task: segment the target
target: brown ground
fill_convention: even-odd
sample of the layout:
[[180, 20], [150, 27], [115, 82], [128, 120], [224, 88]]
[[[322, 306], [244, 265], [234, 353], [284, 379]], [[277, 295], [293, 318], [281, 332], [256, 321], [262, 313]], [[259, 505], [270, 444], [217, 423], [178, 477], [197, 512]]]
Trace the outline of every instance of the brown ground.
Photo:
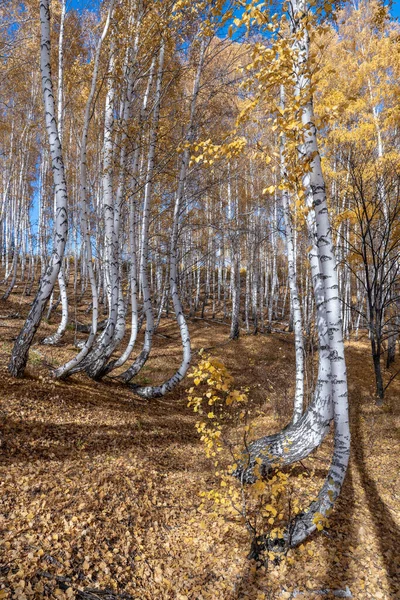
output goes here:
[[[81, 374], [61, 383], [49, 378], [48, 364], [59, 364], [74, 354], [72, 330], [60, 348], [33, 345], [25, 379], [17, 380], [8, 376], [6, 367], [13, 340], [22, 325], [22, 319], [0, 319], [0, 423], [2, 434], [0, 473], [0, 598], [85, 598], [78, 590], [113, 590], [128, 599], [275, 599], [292, 597], [287, 591], [303, 590], [299, 598], [336, 598], [334, 594], [318, 595], [315, 590], [350, 588], [353, 599], [399, 599], [400, 527], [399, 443], [398, 439], [400, 380], [393, 382], [384, 408], [376, 408], [373, 399], [373, 377], [367, 343], [354, 341], [347, 347], [353, 448], [349, 472], [329, 530], [314, 535], [301, 550], [292, 551], [293, 564], [259, 571], [245, 558], [250, 546], [247, 533], [240, 524], [230, 521], [220, 522], [199, 511], [199, 491], [213, 488], [213, 475], [194, 427], [196, 418], [187, 406], [186, 383], [167, 398], [145, 402], [111, 379], [98, 383]], [[266, 433], [280, 428], [289, 420], [294, 368], [291, 335], [275, 333], [269, 336], [243, 336], [239, 341], [226, 344], [228, 327], [199, 320], [190, 323], [194, 350], [215, 345], [212, 354], [221, 358], [241, 385], [249, 386], [254, 409], [259, 411], [259, 430]], [[160, 333], [169, 337], [156, 337], [154, 353], [137, 381], [144, 383], [161, 381], [180, 361], [179, 341], [173, 322], [163, 322]], [[16, 293], [8, 302], [0, 302], [0, 315], [26, 314], [27, 306]], [[315, 454], [320, 466], [315, 475], [322, 482], [329, 460], [330, 442]], [[55, 324], [41, 327], [39, 338], [55, 330]], [[107, 598], [95, 593], [90, 598]]]

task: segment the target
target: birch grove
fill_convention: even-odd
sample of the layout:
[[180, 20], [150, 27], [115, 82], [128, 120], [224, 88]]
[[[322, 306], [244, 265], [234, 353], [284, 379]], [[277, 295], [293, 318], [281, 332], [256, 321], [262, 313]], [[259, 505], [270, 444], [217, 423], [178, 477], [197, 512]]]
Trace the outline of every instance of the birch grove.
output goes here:
[[[93, 380], [127, 388], [133, 397], [146, 403], [184, 388], [189, 367], [198, 364], [203, 349], [192, 346], [191, 333], [196, 324], [226, 329], [226, 344], [239, 355], [243, 336], [286, 336], [295, 354], [295, 372], [289, 372], [291, 417], [283, 429], [245, 440], [232, 473], [243, 489], [310, 456], [333, 430], [332, 462], [317, 496], [303, 512], [291, 517], [279, 543], [260, 537], [257, 548], [297, 547], [318, 528], [318, 519], [328, 517], [342, 488], [351, 451], [345, 343], [367, 338], [375, 376], [374, 400], [380, 406], [399, 371], [400, 296], [400, 254], [399, 53], [393, 52], [400, 31], [388, 8], [375, 0], [334, 7], [325, 3], [291, 0], [273, 7], [258, 2], [110, 0], [86, 11], [70, 8], [65, 0], [27, 0], [23, 9], [13, 0], [0, 10], [4, 24], [0, 28], [0, 229], [3, 302], [33, 297], [10, 354], [8, 368], [13, 377], [30, 376], [29, 350], [42, 344], [52, 346], [51, 378], [76, 382]], [[169, 363], [169, 355], [162, 357], [170, 374], [162, 379], [152, 363], [161, 336], [180, 345], [180, 364]]]

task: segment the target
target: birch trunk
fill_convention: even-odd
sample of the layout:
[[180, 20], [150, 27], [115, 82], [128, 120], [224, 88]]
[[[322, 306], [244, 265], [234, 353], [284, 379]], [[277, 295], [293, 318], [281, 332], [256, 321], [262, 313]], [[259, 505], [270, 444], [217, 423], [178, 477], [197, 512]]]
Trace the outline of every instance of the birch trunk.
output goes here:
[[51, 294], [60, 269], [64, 254], [68, 232], [67, 213], [67, 192], [63, 158], [56, 117], [50, 61], [50, 19], [49, 0], [40, 0], [41, 44], [40, 63], [44, 101], [46, 128], [49, 142], [52, 168], [56, 199], [56, 213], [52, 255], [44, 275], [41, 280], [38, 292], [23, 328], [18, 336], [14, 346], [8, 368], [12, 376], [22, 376], [28, 359], [29, 349], [42, 317], [45, 308]]
[[[135, 72], [134, 68], [139, 40], [140, 27], [142, 14], [138, 14], [135, 25], [136, 32], [132, 49], [127, 51], [125, 61], [124, 72], [126, 84], [126, 90], [121, 109], [121, 121], [122, 133], [120, 141], [119, 175], [115, 201], [113, 209], [109, 216], [110, 236], [109, 252], [110, 256], [109, 272], [112, 287], [111, 291], [112, 307], [116, 303], [117, 317], [113, 328], [114, 317], [111, 313], [97, 356], [86, 368], [86, 372], [93, 378], [98, 379], [110, 371], [106, 364], [111, 355], [123, 338], [125, 331], [125, 304], [123, 299], [120, 274], [120, 227], [122, 206], [125, 194], [126, 182], [126, 172], [128, 156], [127, 141], [128, 143], [127, 129], [131, 113], [131, 108], [135, 83]], [[112, 161], [112, 148], [110, 148], [110, 157]], [[112, 192], [112, 182], [110, 181], [111, 186], [107, 186]], [[106, 204], [113, 199], [109, 196]], [[131, 18], [131, 27], [135, 26]]]
[[[136, 246], [137, 224], [137, 201], [135, 198], [131, 203], [129, 217], [129, 240], [131, 257], [130, 270], [131, 300], [131, 332], [129, 341], [127, 346], [120, 358], [109, 363], [104, 370], [104, 374], [108, 374], [112, 370], [121, 366], [129, 359], [135, 345], [137, 336], [139, 330], [138, 319], [138, 297], [137, 256]], [[143, 100], [139, 120], [139, 131], [133, 161], [133, 171], [132, 176], [134, 183], [134, 188], [133, 192], [135, 196], [138, 194], [139, 188], [138, 180], [139, 174], [140, 152], [141, 152], [140, 139], [143, 124], [146, 114], [149, 96], [154, 74], [155, 60], [153, 60], [150, 68], [147, 86]]]
[[[59, 39], [58, 50], [58, 84], [57, 107], [57, 119], [59, 139], [62, 147], [63, 129], [63, 51], [64, 29], [66, 9], [66, 0], [61, 0], [61, 15]], [[65, 333], [68, 322], [68, 301], [66, 285], [63, 266], [61, 262], [58, 278], [62, 307], [62, 316], [60, 324], [57, 330], [53, 335], [46, 337], [43, 341], [44, 344], [53, 345], [59, 343]]]
[[148, 278], [149, 234], [151, 201], [153, 188], [153, 179], [155, 160], [155, 155], [158, 133], [162, 83], [164, 66], [165, 43], [162, 39], [159, 54], [159, 61], [158, 66], [152, 128], [150, 135], [150, 145], [146, 178], [143, 207], [141, 240], [140, 263], [140, 279], [142, 288], [144, 309], [146, 320], [146, 325], [144, 345], [140, 354], [131, 366], [123, 373], [118, 378], [127, 383], [139, 372], [146, 362], [151, 351], [154, 329], [154, 318]]
[[189, 331], [183, 311], [182, 305], [179, 294], [177, 282], [177, 263], [179, 228], [180, 217], [182, 212], [183, 206], [184, 196], [190, 157], [190, 146], [193, 141], [195, 120], [196, 103], [200, 87], [200, 83], [204, 60], [205, 50], [205, 43], [203, 39], [201, 44], [199, 60], [193, 88], [190, 110], [190, 116], [185, 141], [187, 143], [182, 155], [178, 186], [175, 201], [170, 247], [170, 290], [176, 319], [179, 327], [183, 351], [183, 355], [181, 364], [178, 370], [165, 382], [159, 386], [135, 387], [135, 392], [140, 395], [147, 398], [161, 397], [171, 390], [184, 378], [190, 365], [191, 359], [191, 348]]
[[[79, 195], [81, 222], [81, 234], [83, 238], [83, 248], [82, 259], [86, 265], [88, 275], [91, 287], [92, 299], [92, 323], [90, 333], [84, 345], [78, 355], [54, 371], [53, 375], [60, 378], [64, 378], [73, 372], [88, 354], [92, 346], [97, 332], [98, 312], [98, 298], [97, 285], [93, 267], [90, 231], [89, 225], [87, 191], [88, 186], [87, 167], [87, 146], [89, 129], [92, 113], [92, 107], [96, 91], [96, 87], [98, 75], [101, 50], [103, 42], [108, 32], [114, 5], [114, 0], [111, 0], [105, 24], [96, 49], [90, 92], [85, 108], [84, 121], [80, 148]], [[77, 262], [75, 259], [75, 268], [77, 269]]]
[[[282, 202], [285, 226], [288, 269], [288, 279], [293, 318], [294, 337], [295, 343], [296, 375], [295, 395], [293, 417], [293, 423], [296, 423], [300, 418], [303, 411], [304, 393], [304, 351], [303, 328], [300, 300], [298, 290], [295, 263], [295, 257], [292, 218], [289, 202], [289, 193], [287, 189], [282, 190]], [[285, 142], [284, 136], [282, 136], [280, 146], [281, 176], [282, 180], [286, 180], [286, 170], [284, 150]], [[284, 109], [284, 89], [281, 85], [281, 108]]]
[[332, 231], [326, 201], [326, 191], [318, 147], [312, 96], [310, 94], [310, 81], [308, 73], [309, 43], [308, 31], [301, 25], [308, 8], [304, 0], [291, 2], [293, 25], [293, 33], [297, 36], [295, 47], [298, 54], [300, 87], [307, 99], [302, 112], [302, 120], [304, 135], [304, 149], [311, 171], [304, 176], [303, 182], [308, 203], [313, 205], [315, 212], [317, 247], [320, 270], [323, 280], [326, 321], [329, 343], [334, 424], [334, 452], [329, 472], [316, 501], [311, 504], [305, 513], [296, 518], [289, 528], [289, 544], [296, 547], [317, 528], [314, 519], [316, 512], [327, 516], [340, 492], [346, 472], [350, 453], [350, 440], [347, 380], [341, 317], [341, 306], [338, 294], [338, 281], [332, 241]]
[[330, 223], [326, 203], [325, 187], [318, 148], [312, 101], [309, 97], [309, 78], [301, 72], [302, 68], [307, 74], [308, 52], [308, 33], [300, 29], [306, 6], [291, 3], [293, 29], [297, 39], [294, 44], [299, 60], [297, 74], [300, 80], [301, 90], [307, 98], [301, 115], [305, 134], [303, 150], [312, 171], [305, 175], [303, 182], [310, 211], [308, 220], [310, 231], [316, 242], [310, 257], [313, 276], [320, 342], [319, 377], [314, 399], [300, 420], [274, 436], [268, 436], [249, 445], [246, 468], [242, 466], [233, 473], [244, 481], [255, 482], [254, 470], [256, 456], [261, 456], [263, 469], [267, 472], [276, 455], [278, 464], [289, 464], [301, 459], [317, 446], [327, 431], [332, 412], [331, 391], [333, 403], [333, 413], [335, 426], [334, 453], [328, 476], [315, 502], [289, 525], [285, 542], [292, 547], [298, 545], [316, 529], [314, 518], [317, 513], [327, 515], [340, 491], [347, 468], [350, 446], [347, 395], [347, 382], [336, 266], [332, 243]]

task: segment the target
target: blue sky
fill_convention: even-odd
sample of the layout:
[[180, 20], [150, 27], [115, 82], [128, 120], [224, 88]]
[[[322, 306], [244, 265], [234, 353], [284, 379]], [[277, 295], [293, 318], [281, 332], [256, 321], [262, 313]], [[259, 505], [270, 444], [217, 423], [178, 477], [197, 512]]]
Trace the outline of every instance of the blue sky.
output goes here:
[[87, 9], [93, 10], [94, 9], [100, 4], [100, 0], [66, 0], [66, 2], [67, 10], [74, 9], [82, 10]]
[[[67, 0], [67, 9], [71, 9], [75, 8], [79, 10], [88, 9], [94, 10], [99, 4], [101, 0]], [[400, 19], [400, 0], [394, 0], [392, 8], [392, 16]]]
[[393, 4], [391, 12], [392, 12], [392, 16], [398, 18], [399, 20], [400, 16], [400, 1], [394, 1]]

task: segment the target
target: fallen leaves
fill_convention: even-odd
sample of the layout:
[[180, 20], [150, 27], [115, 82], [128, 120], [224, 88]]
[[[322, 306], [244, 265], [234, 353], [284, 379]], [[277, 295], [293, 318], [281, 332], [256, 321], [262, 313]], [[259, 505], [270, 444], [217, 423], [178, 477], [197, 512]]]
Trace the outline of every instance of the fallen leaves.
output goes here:
[[[198, 418], [186, 404], [185, 385], [163, 404], [138, 402], [123, 388], [110, 383], [95, 383], [79, 377], [57, 386], [56, 400], [53, 383], [43, 370], [41, 379], [28, 378], [15, 383], [6, 375], [7, 352], [0, 355], [1, 400], [4, 413], [0, 505], [0, 600], [58, 598], [74, 598], [82, 590], [109, 590], [115, 595], [129, 594], [133, 600], [236, 600], [240, 598], [248, 600], [289, 598], [292, 590], [351, 589], [354, 598], [361, 600], [390, 600], [395, 594], [389, 584], [387, 563], [396, 564], [398, 551], [387, 515], [377, 507], [373, 517], [367, 500], [374, 488], [365, 487], [353, 452], [350, 473], [328, 529], [289, 554], [285, 571], [274, 565], [265, 573], [248, 562], [249, 538], [240, 520], [220, 518], [199, 510], [202, 499], [198, 492], [212, 488], [214, 472], [204, 457], [194, 426]], [[285, 350], [277, 353], [277, 339], [273, 336], [243, 338], [240, 357], [230, 345], [222, 346], [220, 358], [244, 387], [251, 386], [248, 398], [256, 398], [257, 418], [255, 436], [284, 426], [289, 414], [278, 412], [280, 395], [293, 368], [293, 356]], [[356, 383], [349, 399], [353, 410], [358, 402], [364, 419], [359, 432], [353, 433], [353, 449], [363, 443], [369, 476], [390, 509], [391, 519], [398, 519], [398, 463], [392, 429], [398, 419], [398, 412], [380, 412], [361, 394], [368, 386], [363, 350], [354, 346], [349, 353], [350, 382]], [[312, 460], [304, 464], [311, 470], [317, 464], [315, 478], [305, 480], [314, 493], [323, 479], [331, 451], [329, 439]], [[200, 328], [192, 334], [194, 347], [207, 347], [224, 339], [226, 331]], [[374, 435], [380, 443], [370, 443], [371, 414], [374, 418]], [[167, 372], [168, 368], [160, 346], [159, 366]], [[268, 380], [275, 385], [265, 403]], [[268, 518], [281, 518], [270, 507]], [[179, 361], [180, 349], [177, 344], [173, 359]], [[247, 369], [241, 369], [241, 360], [246, 360]], [[383, 531], [386, 547], [381, 549]], [[394, 399], [399, 388], [393, 387]]]

